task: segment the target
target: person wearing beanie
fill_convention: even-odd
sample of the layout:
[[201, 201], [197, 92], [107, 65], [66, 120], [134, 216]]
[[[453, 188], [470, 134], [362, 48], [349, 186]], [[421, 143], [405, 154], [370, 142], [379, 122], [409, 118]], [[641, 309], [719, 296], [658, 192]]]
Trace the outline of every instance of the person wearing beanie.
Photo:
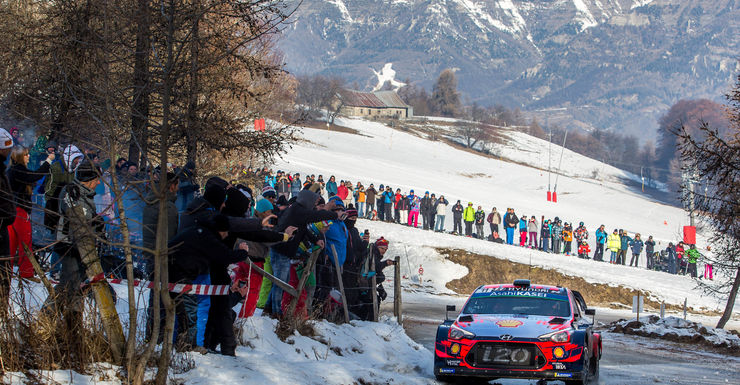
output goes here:
[[[61, 270], [58, 284], [56, 288], [58, 295], [56, 307], [64, 308], [78, 302], [83, 294], [80, 288], [82, 282], [102, 270], [97, 252], [88, 252], [84, 255], [80, 254], [81, 250], [95, 251], [96, 247], [96, 238], [105, 238], [104, 229], [104, 220], [97, 212], [94, 200], [95, 190], [100, 183], [100, 169], [87, 159], [78, 165], [73, 183], [68, 184], [63, 187], [59, 197], [59, 209], [60, 217], [59, 230], [56, 235], [57, 242], [53, 249], [61, 258]], [[72, 311], [82, 311], [76, 308]]]
[[270, 201], [266, 199], [258, 200], [255, 209], [256, 214], [265, 213], [263, 212], [271, 211], [275, 208], [274, 207]]
[[[169, 282], [179, 284], [206, 284], [210, 282], [210, 269], [213, 263], [228, 266], [229, 264], [242, 262], [248, 258], [248, 247], [245, 243], [241, 243], [235, 248], [230, 248], [223, 242], [229, 235], [230, 225], [228, 217], [222, 214], [215, 214], [205, 221], [199, 222], [179, 233], [168, 243], [171, 250], [169, 261]], [[192, 294], [179, 294], [171, 293], [176, 305], [177, 338], [178, 342], [187, 348], [201, 347], [200, 351], [205, 351], [204, 347], [208, 312], [206, 304], [209, 296], [200, 296]], [[232, 346], [222, 346], [222, 354], [233, 355]]]
[[388, 249], [389, 243], [385, 238], [381, 237], [372, 244], [371, 258], [374, 258], [375, 266], [376, 288], [369, 288], [372, 290], [366, 291], [369, 294], [360, 298], [362, 304], [359, 308], [357, 315], [364, 320], [372, 320], [373, 314], [374, 313], [372, 295], [377, 295], [378, 299], [378, 306], [380, 306], [381, 302], [387, 298], [387, 294], [383, 286], [385, 280], [385, 276], [383, 270], [387, 267], [393, 265], [394, 261], [391, 259], [382, 260]]
[[222, 188], [220, 183], [207, 183], [203, 196], [193, 199], [187, 207], [185, 211], [180, 214], [180, 223], [178, 229], [178, 233], [183, 231], [188, 228], [196, 225], [196, 222], [206, 223], [209, 218], [220, 211], [226, 199], [226, 190]]
[[220, 211], [224, 214], [231, 217], [244, 217], [249, 209], [250, 205], [250, 200], [243, 192], [234, 187], [230, 187], [226, 192], [226, 198], [223, 209]]
[[[8, 227], [14, 223], [16, 218], [16, 205], [13, 193], [7, 176], [5, 167], [0, 167], [0, 256], [4, 257], [10, 255], [10, 245]], [[12, 261], [4, 259], [0, 261], [0, 295], [2, 299], [0, 302], [0, 311], [4, 311], [9, 304], [9, 292], [11, 279]], [[11, 152], [14, 142], [12, 136], [4, 129], [0, 127], [0, 164], [4, 165]]]

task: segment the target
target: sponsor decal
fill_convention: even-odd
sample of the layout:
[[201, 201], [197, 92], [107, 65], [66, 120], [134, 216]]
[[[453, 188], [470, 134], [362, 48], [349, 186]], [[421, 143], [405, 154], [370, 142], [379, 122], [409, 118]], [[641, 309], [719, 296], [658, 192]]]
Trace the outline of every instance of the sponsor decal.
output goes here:
[[524, 323], [523, 322], [519, 320], [508, 319], [504, 320], [500, 320], [496, 322], [496, 325], [503, 328], [515, 328], [520, 326]]
[[555, 377], [559, 377], [570, 378], [574, 375], [571, 373], [555, 373]]
[[554, 369], [557, 370], [565, 370], [566, 368], [565, 364], [556, 362], [552, 364]]
[[450, 374], [455, 373], [455, 369], [453, 368], [441, 368], [440, 367], [439, 372], [445, 374]]
[[452, 366], [460, 366], [460, 365], [462, 361], [460, 360], [453, 360], [447, 359], [449, 360], [446, 360], [447, 365]]

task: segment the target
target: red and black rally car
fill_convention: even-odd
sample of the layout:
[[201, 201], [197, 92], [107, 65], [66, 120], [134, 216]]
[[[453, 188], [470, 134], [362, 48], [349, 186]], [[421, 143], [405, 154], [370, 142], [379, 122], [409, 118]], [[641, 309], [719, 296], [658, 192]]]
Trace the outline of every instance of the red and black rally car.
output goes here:
[[[435, 345], [434, 374], [438, 381], [458, 380], [462, 377], [475, 377], [488, 380], [500, 378], [519, 378], [563, 381], [567, 384], [586, 384], [598, 378], [602, 347], [600, 335], [592, 330], [594, 320], [586, 318], [595, 314], [595, 309], [588, 309], [582, 295], [578, 292], [563, 287], [543, 285], [533, 285], [527, 280], [517, 280], [512, 284], [482, 285], [474, 291], [455, 320], [448, 319], [438, 326]], [[448, 306], [448, 311], [455, 311], [454, 306]]]

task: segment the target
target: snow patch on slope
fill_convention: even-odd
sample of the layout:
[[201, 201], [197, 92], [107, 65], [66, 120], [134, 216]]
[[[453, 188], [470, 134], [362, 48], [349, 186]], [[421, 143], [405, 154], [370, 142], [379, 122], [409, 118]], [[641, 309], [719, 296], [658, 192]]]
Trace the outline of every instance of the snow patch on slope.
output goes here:
[[341, 14], [343, 19], [351, 23], [353, 22], [353, 19], [350, 14], [346, 6], [343, 1], [344, 0], [325, 0], [329, 3], [337, 7]]
[[582, 24], [581, 31], [598, 25], [598, 22], [597, 22], [585, 3], [581, 0], [572, 0], [577, 10], [580, 15], [581, 16], [576, 19]]
[[633, 0], [633, 3], [630, 9], [633, 9], [647, 5], [653, 2], [653, 0]]
[[392, 69], [392, 63], [386, 63], [379, 73], [371, 68], [376, 77], [378, 81], [377, 85], [374, 87], [373, 91], [379, 91], [383, 87], [386, 82], [390, 82], [395, 91], [406, 85], [405, 83], [395, 80], [396, 71]]

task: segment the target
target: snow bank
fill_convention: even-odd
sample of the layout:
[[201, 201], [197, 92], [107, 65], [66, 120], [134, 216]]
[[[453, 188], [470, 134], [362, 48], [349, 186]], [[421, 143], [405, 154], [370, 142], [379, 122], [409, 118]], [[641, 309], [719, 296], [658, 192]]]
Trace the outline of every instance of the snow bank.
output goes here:
[[609, 329], [613, 332], [617, 332], [626, 334], [630, 334], [679, 342], [699, 343], [703, 345], [721, 349], [735, 355], [740, 355], [740, 336], [729, 331], [705, 326], [700, 323], [689, 321], [676, 317], [667, 317], [662, 319], [657, 316], [644, 317], [640, 322], [635, 319], [618, 321], [611, 324]]
[[310, 337], [295, 334], [287, 338], [285, 342], [281, 341], [274, 332], [277, 321], [266, 317], [253, 317], [246, 320], [241, 326], [243, 346], [237, 347], [237, 357], [227, 357], [214, 354], [202, 355], [194, 354], [195, 368], [180, 377], [186, 384], [209, 384], [220, 385], [233, 382], [237, 379], [244, 379], [253, 384], [271, 383], [282, 384], [315, 384], [319, 385], [334, 384], [371, 383], [424, 384], [432, 383], [432, 353], [409, 338], [402, 327], [391, 318], [383, 317], [379, 323], [354, 321], [350, 324], [337, 325], [324, 321], [318, 321], [312, 324], [317, 335]]

